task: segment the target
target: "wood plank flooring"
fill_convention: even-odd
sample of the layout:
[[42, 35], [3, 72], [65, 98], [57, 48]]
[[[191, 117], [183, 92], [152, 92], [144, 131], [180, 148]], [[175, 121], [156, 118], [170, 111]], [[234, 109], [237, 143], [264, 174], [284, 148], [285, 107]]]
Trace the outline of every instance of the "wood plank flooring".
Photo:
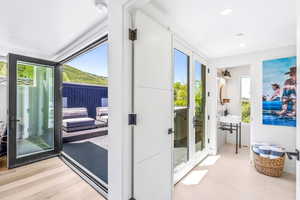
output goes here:
[[0, 200], [43, 200], [45, 199], [50, 200], [70, 200], [68, 199], [77, 200], [103, 200], [105, 199], [58, 158], [52, 158], [47, 160], [42, 161], [14, 169], [0, 172]]

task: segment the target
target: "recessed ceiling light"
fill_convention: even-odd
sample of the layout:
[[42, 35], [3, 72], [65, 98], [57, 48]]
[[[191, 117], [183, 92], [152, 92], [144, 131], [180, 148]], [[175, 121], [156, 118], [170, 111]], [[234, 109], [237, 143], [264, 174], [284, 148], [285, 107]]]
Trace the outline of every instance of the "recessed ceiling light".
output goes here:
[[232, 9], [224, 9], [224, 10], [220, 12], [220, 14], [225, 16], [231, 14], [232, 13]]
[[245, 43], [240, 43], [239, 47], [240, 46], [241, 47], [245, 47], [246, 46]]
[[244, 33], [237, 33], [236, 35], [237, 37], [241, 37], [245, 35]]
[[107, 10], [107, 5], [106, 0], [95, 0], [94, 3], [95, 1], [95, 5], [97, 9], [101, 12], [106, 12]]

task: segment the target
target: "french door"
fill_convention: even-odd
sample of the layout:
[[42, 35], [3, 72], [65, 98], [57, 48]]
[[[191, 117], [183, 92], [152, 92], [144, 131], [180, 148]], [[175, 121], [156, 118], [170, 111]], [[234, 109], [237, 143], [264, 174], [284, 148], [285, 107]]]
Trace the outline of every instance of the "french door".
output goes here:
[[175, 39], [173, 53], [173, 88], [174, 98], [173, 102], [174, 120], [174, 141], [173, 156], [174, 178], [174, 182], [177, 182], [202, 159], [207, 155], [206, 118], [206, 66], [202, 64], [200, 60], [187, 48]]
[[207, 144], [206, 129], [206, 122], [205, 124], [206, 118], [206, 66], [202, 64], [197, 60], [194, 61], [193, 80], [193, 93], [194, 105], [193, 114], [194, 112], [193, 119], [193, 129], [195, 137], [194, 138], [195, 148], [195, 152], [197, 153], [202, 151], [206, 148]]
[[60, 126], [61, 118], [60, 77], [59, 63], [18, 55], [8, 54], [9, 67], [8, 74], [8, 122], [8, 167], [12, 168], [40, 160], [56, 155], [60, 152], [61, 148]]

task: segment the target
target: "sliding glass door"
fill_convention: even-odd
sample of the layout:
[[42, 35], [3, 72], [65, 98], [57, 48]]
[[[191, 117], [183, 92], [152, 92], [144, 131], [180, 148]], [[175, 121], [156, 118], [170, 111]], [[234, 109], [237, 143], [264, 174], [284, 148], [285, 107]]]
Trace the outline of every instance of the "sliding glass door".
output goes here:
[[9, 168], [11, 168], [55, 155], [60, 151], [60, 135], [59, 127], [60, 109], [58, 109], [60, 104], [59, 96], [60, 82], [60, 75], [58, 63], [17, 55], [9, 54], [9, 108], [9, 125], [8, 129], [9, 149], [8, 154]]

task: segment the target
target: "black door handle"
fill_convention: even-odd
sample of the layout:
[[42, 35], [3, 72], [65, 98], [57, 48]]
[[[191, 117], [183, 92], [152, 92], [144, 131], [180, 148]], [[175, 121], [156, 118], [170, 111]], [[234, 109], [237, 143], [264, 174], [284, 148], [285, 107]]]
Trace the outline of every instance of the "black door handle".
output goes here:
[[170, 134], [174, 133], [174, 130], [171, 128], [168, 129], [168, 134]]
[[298, 149], [297, 148], [295, 152], [286, 152], [289, 159], [292, 160], [292, 157], [296, 157], [296, 158], [299, 162], [300, 158], [300, 153]]
[[10, 119], [10, 121], [16, 122], [20, 122], [20, 120], [16, 119]]
[[193, 128], [197, 127], [196, 126], [196, 117], [194, 115], [192, 122], [193, 120], [192, 124], [193, 122]]

